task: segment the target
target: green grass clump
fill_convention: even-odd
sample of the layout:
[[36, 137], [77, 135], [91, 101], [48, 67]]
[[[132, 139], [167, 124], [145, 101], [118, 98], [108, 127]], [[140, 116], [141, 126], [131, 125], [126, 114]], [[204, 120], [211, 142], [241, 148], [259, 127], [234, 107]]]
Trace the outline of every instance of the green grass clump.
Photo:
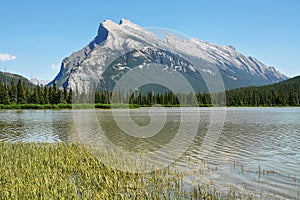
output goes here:
[[[3, 199], [221, 199], [221, 197], [217, 192], [204, 187], [197, 187], [186, 192], [183, 186], [183, 175], [177, 172], [173, 172], [168, 169], [159, 170], [149, 173], [130, 173], [116, 170], [106, 166], [102, 163], [85, 148], [81, 145], [61, 143], [48, 144], [32, 143], [14, 143], [0, 142], [0, 198]], [[234, 199], [229, 194], [228, 199]]]

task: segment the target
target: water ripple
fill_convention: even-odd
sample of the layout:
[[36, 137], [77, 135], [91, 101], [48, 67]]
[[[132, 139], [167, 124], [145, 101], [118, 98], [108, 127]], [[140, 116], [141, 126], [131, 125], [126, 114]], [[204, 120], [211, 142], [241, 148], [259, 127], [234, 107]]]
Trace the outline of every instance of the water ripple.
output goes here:
[[[210, 108], [197, 109], [187, 108], [191, 116], [189, 120], [196, 120], [194, 113], [199, 111], [201, 116], [197, 135], [186, 154], [175, 163], [178, 167], [195, 172], [192, 178], [197, 179], [196, 183], [212, 180], [215, 186], [221, 190], [233, 186], [242, 191], [252, 191], [259, 199], [262, 192], [268, 194], [263, 199], [296, 199], [300, 192], [300, 108], [228, 108], [223, 131], [215, 147], [205, 159], [201, 157], [200, 148], [209, 126], [210, 120]], [[0, 140], [34, 142], [48, 142], [73, 141], [77, 135], [73, 120], [73, 112], [91, 112], [70, 110], [64, 111], [26, 111], [0, 110]], [[174, 136], [181, 120], [179, 108], [167, 109], [169, 117], [163, 129], [155, 136], [148, 139], [131, 139], [116, 126], [110, 111], [102, 110], [97, 110], [96, 113], [99, 124], [91, 124], [86, 131], [96, 136], [97, 127], [100, 123], [102, 129], [115, 144], [133, 151], [139, 151], [146, 147], [148, 151], [154, 151], [170, 141]], [[132, 119], [143, 125], [149, 124], [149, 118], [143, 109], [132, 111]], [[159, 108], [153, 111], [159, 115], [163, 111]], [[123, 111], [119, 110], [116, 114], [125, 116]], [[176, 145], [180, 148], [179, 141]]]

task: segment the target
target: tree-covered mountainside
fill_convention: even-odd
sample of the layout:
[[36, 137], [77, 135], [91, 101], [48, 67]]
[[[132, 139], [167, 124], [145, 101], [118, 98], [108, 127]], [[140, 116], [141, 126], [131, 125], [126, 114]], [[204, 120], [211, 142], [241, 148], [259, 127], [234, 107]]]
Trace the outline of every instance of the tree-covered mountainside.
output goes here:
[[27, 88], [34, 85], [28, 80], [28, 79], [20, 75], [10, 73], [6, 72], [1, 72], [0, 70], [0, 81], [3, 83], [10, 84], [13, 79], [15, 85], [17, 84], [19, 80], [21, 80]]
[[257, 87], [249, 87], [230, 90], [226, 91], [227, 101], [227, 106], [300, 106], [300, 76], [284, 81], [275, 84]]
[[277, 84], [283, 85], [281, 84], [300, 84], [300, 76], [296, 76], [296, 77], [283, 81]]

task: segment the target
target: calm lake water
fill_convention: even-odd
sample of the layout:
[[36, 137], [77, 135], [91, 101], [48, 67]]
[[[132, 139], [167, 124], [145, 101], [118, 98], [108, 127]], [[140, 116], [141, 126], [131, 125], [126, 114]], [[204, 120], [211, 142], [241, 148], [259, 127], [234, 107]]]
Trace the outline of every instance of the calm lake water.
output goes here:
[[[145, 151], [154, 151], [165, 146], [174, 139], [180, 128], [185, 131], [188, 136], [182, 138], [173, 144], [175, 152], [183, 149], [185, 153], [171, 165], [189, 173], [186, 183], [187, 187], [194, 184], [210, 183], [219, 190], [224, 191], [235, 189], [244, 194], [253, 193], [257, 198], [266, 199], [299, 199], [300, 183], [300, 108], [226, 108], [226, 118], [219, 119], [213, 116], [215, 111], [225, 111], [220, 108], [154, 108], [152, 109], [140, 109], [130, 110], [130, 117], [127, 116], [126, 110], [117, 110], [113, 112], [108, 110], [0, 110], [0, 141], [51, 142], [93, 140], [97, 135], [100, 128], [107, 138], [117, 147], [121, 147], [126, 151], [134, 152]], [[158, 129], [153, 136], [140, 138], [133, 135], [128, 136], [128, 131], [136, 129], [133, 125], [127, 129], [121, 128], [131, 121], [142, 127], [150, 125], [151, 129]], [[215, 125], [211, 120], [217, 120], [224, 126], [214, 131], [223, 130], [219, 134], [213, 135], [212, 139], [205, 139], [209, 132]], [[201, 148], [207, 142], [214, 147], [205, 157]], [[183, 144], [190, 146], [185, 150]], [[181, 116], [183, 111], [186, 115], [185, 118]], [[196, 134], [191, 133], [196, 129]], [[90, 120], [91, 115], [95, 118]], [[155, 122], [151, 125], [151, 120]], [[194, 129], [196, 124], [198, 128]], [[92, 123], [93, 119], [96, 123]]]

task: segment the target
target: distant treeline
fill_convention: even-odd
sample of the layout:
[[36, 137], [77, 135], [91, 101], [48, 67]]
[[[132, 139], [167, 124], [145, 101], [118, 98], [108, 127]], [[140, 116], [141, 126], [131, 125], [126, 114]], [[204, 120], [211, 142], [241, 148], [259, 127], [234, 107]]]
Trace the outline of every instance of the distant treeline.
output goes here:
[[[100, 105], [114, 104], [118, 105], [123, 103], [127, 104], [143, 106], [152, 106], [158, 104], [165, 106], [177, 106], [181, 105], [188, 106], [210, 106], [210, 94], [177, 94], [175, 95], [171, 92], [166, 92], [161, 94], [157, 93], [149, 92], [147, 94], [143, 94], [140, 92], [132, 92], [131, 94], [123, 95], [105, 91], [101, 92], [97, 91], [96, 92], [80, 93], [75, 90], [63, 88], [64, 89], [58, 89], [55, 82], [50, 86], [36, 86], [26, 87], [23, 81], [19, 80], [16, 86], [13, 80], [8, 85], [0, 81], [0, 104], [5, 105], [16, 105], [11, 108], [22, 108], [22, 106], [16, 106], [27, 104], [29, 108], [36, 104], [41, 105], [47, 105], [46, 108], [51, 107], [64, 108], [63, 104], [87, 104], [89, 103], [96, 104], [96, 107], [101, 107]], [[58, 106], [48, 106], [50, 105], [60, 105]], [[41, 108], [46, 106], [40, 106]]]
[[[19, 80], [16, 85], [14, 81], [7, 83], [0, 82], [0, 108], [32, 108], [71, 108], [73, 107], [67, 104], [95, 104], [95, 107], [102, 108], [110, 108], [112, 104], [126, 104], [142, 106], [153, 106], [158, 105], [174, 107], [175, 106], [259, 106], [300, 106], [300, 84], [297, 82], [289, 82], [259, 87], [251, 87], [229, 90], [224, 93], [206, 94], [208, 93], [184, 94], [175, 94], [170, 91], [162, 93], [157, 93], [151, 92], [143, 93], [139, 91], [131, 92], [130, 94], [122, 95], [121, 92], [114, 93], [105, 91], [101, 92], [97, 91], [96, 92], [80, 93], [76, 90], [62, 88], [64, 89], [58, 89], [55, 82], [50, 86], [26, 86], [22, 80]], [[6, 106], [4, 105], [10, 105], [10, 107]], [[224, 96], [226, 93], [226, 99]]]
[[263, 86], [255, 87], [249, 87], [230, 90], [226, 92], [226, 96], [227, 106], [245, 106], [249, 107], [266, 106], [300, 106], [300, 77], [296, 77], [287, 81], [275, 84]]

